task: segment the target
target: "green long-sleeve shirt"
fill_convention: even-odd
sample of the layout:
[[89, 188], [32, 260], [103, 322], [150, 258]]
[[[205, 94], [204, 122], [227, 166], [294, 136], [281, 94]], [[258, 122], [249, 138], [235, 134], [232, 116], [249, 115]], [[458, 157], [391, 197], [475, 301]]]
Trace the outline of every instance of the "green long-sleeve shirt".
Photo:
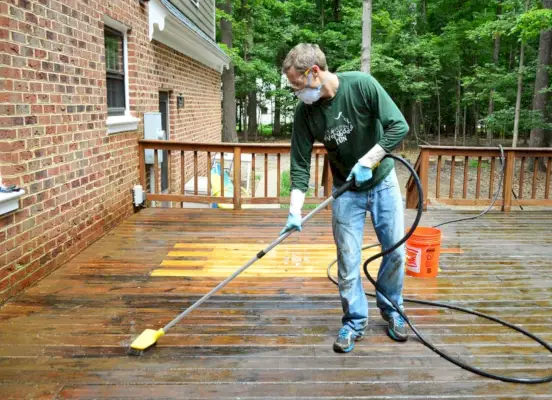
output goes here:
[[[371, 75], [359, 72], [336, 73], [339, 80], [339, 87], [334, 97], [330, 99], [322, 99], [310, 106], [300, 102], [296, 108], [291, 143], [291, 188], [307, 192], [310, 175], [311, 151], [315, 140], [323, 143], [328, 152], [330, 165], [335, 185], [339, 187], [344, 184], [352, 168], [374, 145], [378, 144], [388, 152], [392, 151], [406, 135], [409, 128], [401, 112], [387, 93]], [[365, 190], [374, 186], [387, 176], [394, 166], [393, 159], [385, 159], [373, 172], [373, 178], [360, 189]]]

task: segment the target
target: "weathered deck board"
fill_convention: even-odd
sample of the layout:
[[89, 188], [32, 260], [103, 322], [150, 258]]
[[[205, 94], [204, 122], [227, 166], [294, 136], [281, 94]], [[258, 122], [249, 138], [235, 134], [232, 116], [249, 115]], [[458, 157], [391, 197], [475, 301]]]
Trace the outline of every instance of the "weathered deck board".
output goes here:
[[[341, 310], [336, 288], [324, 276], [332, 243], [331, 214], [326, 211], [315, 217], [301, 233], [286, 240], [287, 248], [324, 249], [311, 257], [311, 276], [274, 276], [273, 271], [286, 256], [279, 254], [257, 271], [259, 276], [241, 276], [172, 329], [157, 345], [140, 357], [127, 357], [125, 348], [144, 329], [161, 327], [221, 281], [220, 272], [229, 272], [274, 240], [286, 218], [286, 210], [232, 212], [219, 210], [145, 209], [116, 228], [47, 278], [0, 308], [0, 392], [3, 398], [200, 398], [278, 399], [287, 398], [362, 399], [405, 399], [550, 398], [552, 385], [522, 386], [486, 380], [447, 363], [413, 339], [401, 345], [388, 339], [372, 298], [369, 331], [351, 354], [336, 354], [330, 349], [340, 324]], [[545, 339], [552, 341], [552, 212], [517, 212], [509, 214], [491, 213], [478, 220], [444, 227], [444, 247], [455, 250], [442, 254], [439, 277], [428, 281], [406, 277], [405, 296], [451, 303], [490, 313], [522, 326]], [[407, 312], [429, 339], [446, 351], [493, 372], [519, 376], [552, 374], [552, 357], [538, 345], [511, 331], [473, 316], [425, 306], [405, 304]], [[210, 264], [218, 269], [215, 276], [195, 271], [195, 276], [151, 276], [162, 267], [163, 260], [204, 261], [206, 247], [215, 243], [221, 247], [244, 243], [239, 249], [226, 249], [224, 262]], [[470, 213], [433, 211], [424, 215], [423, 225], [430, 225]], [[374, 243], [375, 236], [370, 226], [366, 226], [365, 243]]]

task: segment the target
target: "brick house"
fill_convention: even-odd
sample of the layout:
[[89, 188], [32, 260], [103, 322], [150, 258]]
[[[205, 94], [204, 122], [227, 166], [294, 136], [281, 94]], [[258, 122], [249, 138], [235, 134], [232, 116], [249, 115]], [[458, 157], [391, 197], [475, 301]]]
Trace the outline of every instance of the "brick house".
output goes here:
[[133, 213], [131, 188], [138, 183], [138, 165], [137, 140], [144, 137], [144, 113], [161, 112], [163, 127], [170, 140], [218, 142], [221, 135], [221, 73], [230, 60], [215, 43], [215, 0], [8, 0], [0, 3], [1, 32], [0, 129], [0, 179], [4, 185], [14, 184], [25, 190], [17, 210], [0, 215], [0, 303], [49, 273]]

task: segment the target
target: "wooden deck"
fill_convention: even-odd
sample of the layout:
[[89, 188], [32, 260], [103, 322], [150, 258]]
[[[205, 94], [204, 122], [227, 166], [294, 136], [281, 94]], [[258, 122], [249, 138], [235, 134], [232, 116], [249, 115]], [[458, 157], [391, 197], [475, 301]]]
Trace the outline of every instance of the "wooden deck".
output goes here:
[[[340, 325], [341, 309], [336, 287], [324, 278], [327, 256], [288, 256], [289, 265], [308, 266], [300, 277], [297, 268], [275, 274], [278, 262], [251, 266], [251, 275], [239, 277], [159, 340], [159, 344], [140, 357], [126, 356], [126, 347], [146, 328], [160, 328], [214, 286], [232, 266], [252, 256], [275, 239], [285, 220], [286, 210], [251, 210], [238, 212], [218, 210], [143, 209], [47, 278], [0, 308], [0, 398], [94, 398], [279, 399], [283, 398], [366, 399], [507, 399], [552, 398], [552, 385], [515, 385], [481, 378], [444, 361], [412, 338], [403, 344], [391, 341], [384, 333], [384, 324], [370, 299], [371, 312], [368, 336], [349, 355], [335, 354], [331, 347]], [[552, 212], [533, 212], [491, 213], [478, 220], [444, 227], [444, 248], [452, 249], [441, 256], [441, 272], [437, 279], [423, 280], [406, 277], [405, 296], [451, 302], [489, 313], [525, 327], [546, 340], [552, 342]], [[468, 315], [406, 304], [407, 312], [428, 338], [445, 350], [485, 369], [514, 376], [544, 376], [552, 373], [552, 357], [542, 347], [509, 330]], [[313, 219], [301, 234], [292, 235], [285, 243], [292, 254], [298, 243], [306, 248], [332, 248], [331, 215], [325, 211]], [[460, 216], [458, 212], [432, 211], [425, 214], [423, 225], [431, 225]], [[220, 270], [207, 250], [219, 245]], [[371, 227], [367, 226], [365, 243], [376, 240]], [[270, 255], [285, 263], [285, 249]], [[158, 272], [173, 268], [180, 272], [171, 274]], [[199, 251], [195, 256], [184, 252]]]

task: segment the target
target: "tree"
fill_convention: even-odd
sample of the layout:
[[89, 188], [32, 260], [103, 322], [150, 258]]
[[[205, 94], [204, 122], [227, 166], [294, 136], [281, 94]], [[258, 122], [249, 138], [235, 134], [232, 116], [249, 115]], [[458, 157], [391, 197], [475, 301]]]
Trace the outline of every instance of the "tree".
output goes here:
[[[524, 60], [525, 44], [522, 38], [520, 48], [519, 64], [518, 79], [518, 83], [516, 101], [513, 134], [512, 147], [516, 147], [518, 139], [519, 133], [519, 123], [521, 108], [521, 98], [523, 87]], [[525, 11], [527, 12], [529, 6], [530, 0], [526, 0]]]
[[[298, 100], [285, 88], [281, 87], [281, 62], [291, 47], [301, 42], [317, 43], [325, 53], [330, 71], [369, 71], [383, 86], [404, 113], [410, 125], [413, 137], [433, 143], [462, 136], [462, 142], [468, 144], [471, 136], [479, 140], [478, 132], [485, 131], [489, 144], [494, 134], [512, 138], [515, 123], [519, 139], [528, 139], [531, 131], [533, 140], [539, 137], [548, 145], [546, 103], [549, 83], [547, 71], [552, 37], [547, 32], [552, 26], [552, 10], [547, 6], [552, 0], [540, 2], [532, 0], [528, 11], [524, 10], [526, 0], [370, 0], [285, 0], [233, 0], [231, 12], [233, 48], [226, 49], [232, 57], [235, 74], [235, 88], [245, 131], [245, 113], [249, 112], [248, 132], [256, 132], [255, 125], [258, 109], [266, 103], [275, 105], [273, 132], [279, 132], [279, 111], [282, 118], [281, 132], [291, 132], [283, 121], [288, 121]], [[521, 41], [523, 41], [523, 74], [519, 73]], [[219, 4], [228, 0], [218, 0]]]
[[[222, 104], [223, 121], [222, 142], [238, 142], [236, 130], [236, 97], [234, 71], [234, 64], [231, 60], [229, 68], [224, 70], [222, 74], [223, 106]], [[226, 0], [224, 4], [220, 5], [219, 8], [226, 13], [226, 16], [220, 19], [220, 28], [221, 42], [226, 45], [228, 49], [232, 49], [232, 23], [231, 19], [232, 9], [232, 0]]]
[[363, 0], [362, 30], [362, 56], [361, 71], [367, 73], [371, 73], [371, 46], [372, 36], [371, 32], [372, 28], [372, 0]]
[[[500, 44], [500, 40], [501, 36], [499, 31], [494, 34], [494, 42], [493, 61], [495, 66], [499, 67]], [[491, 115], [494, 111], [494, 104], [493, 100], [494, 90], [492, 88], [489, 100], [489, 105], [488, 114]], [[487, 130], [487, 137], [486, 143], [488, 147], [492, 144], [493, 136], [493, 130], [489, 128]], [[498, 0], [497, 9], [496, 11], [497, 19], [501, 16], [501, 0]]]
[[[538, 63], [535, 81], [535, 86], [533, 104], [533, 110], [537, 112], [545, 121], [548, 117], [547, 112], [548, 88], [549, 84], [548, 69], [550, 62], [552, 43], [552, 30], [548, 29], [541, 32], [540, 35], [538, 57]], [[532, 147], [544, 147], [550, 145], [550, 138], [543, 127], [536, 127], [531, 130], [529, 144]], [[543, 7], [546, 9], [552, 9], [552, 0], [543, 0]]]

